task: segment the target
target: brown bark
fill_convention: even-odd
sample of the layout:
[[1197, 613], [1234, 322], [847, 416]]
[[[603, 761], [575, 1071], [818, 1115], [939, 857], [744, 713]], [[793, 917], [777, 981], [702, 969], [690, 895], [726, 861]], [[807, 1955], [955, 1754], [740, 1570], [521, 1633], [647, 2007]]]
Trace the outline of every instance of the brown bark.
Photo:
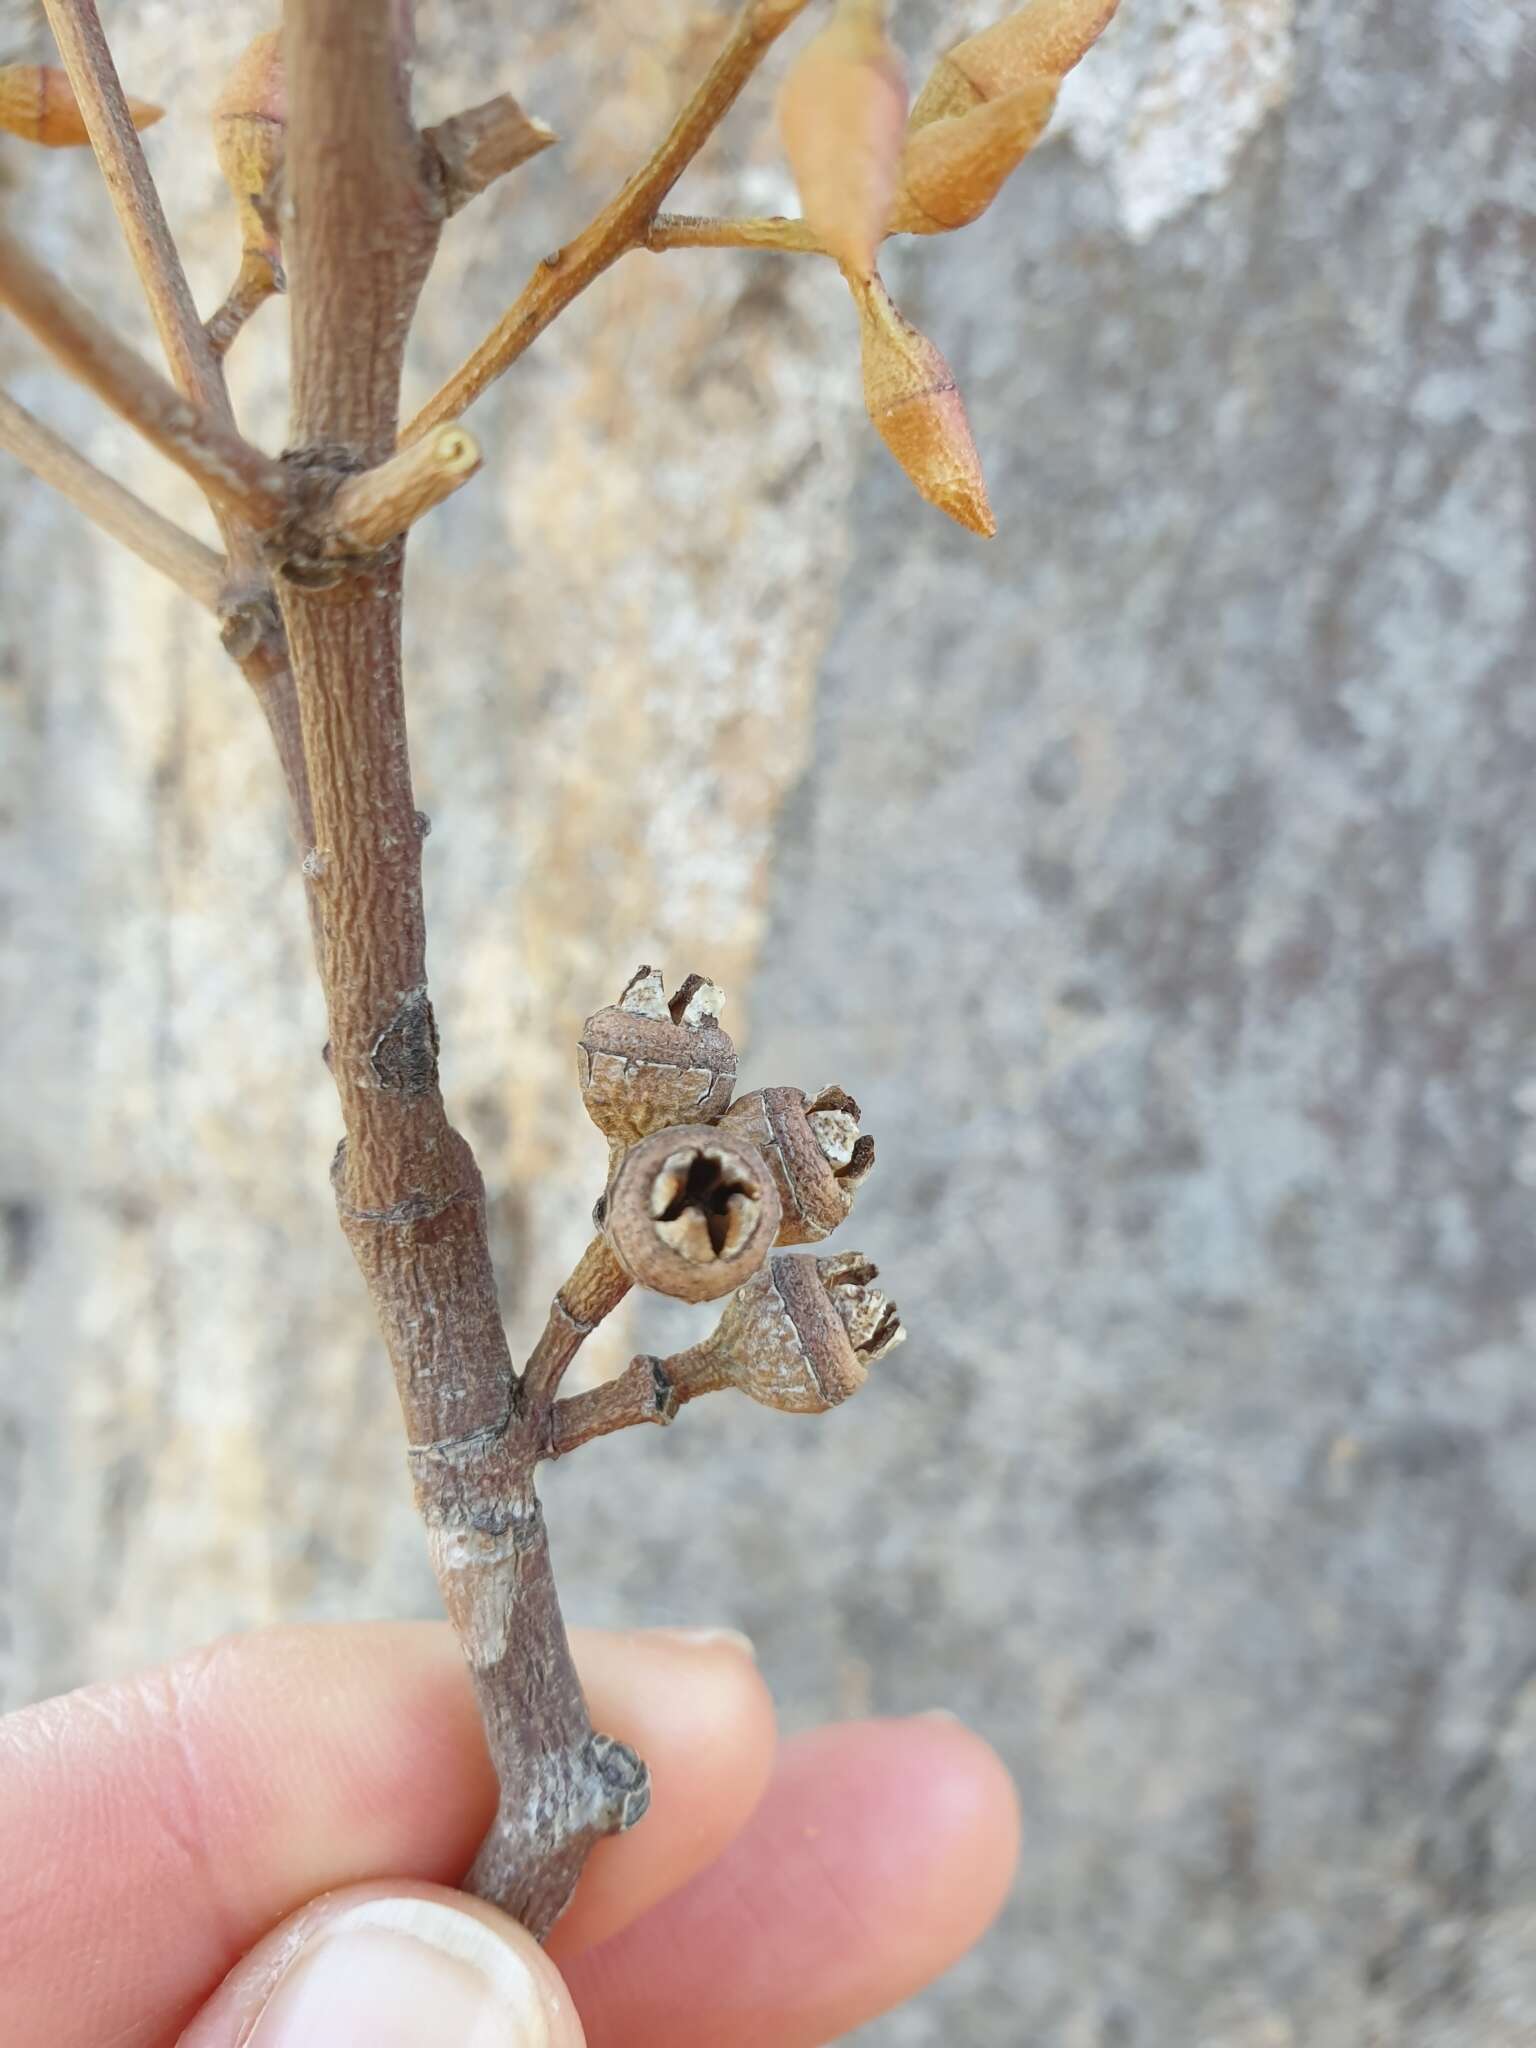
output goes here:
[[[496, 1822], [469, 1881], [541, 1935], [564, 1908], [592, 1840], [638, 1817], [645, 1804], [645, 1769], [631, 1753], [594, 1736], [566, 1641], [532, 1476], [540, 1423], [520, 1404], [486, 1243], [483, 1190], [469, 1146], [448, 1122], [438, 1081], [436, 1030], [427, 990], [418, 818], [411, 783], [401, 673], [401, 542], [326, 588], [280, 584], [313, 803], [314, 846], [306, 864], [330, 1033], [330, 1063], [347, 1132], [333, 1174], [342, 1223], [368, 1285], [393, 1365], [409, 1435], [413, 1475], [446, 1605], [466, 1650], [503, 1796]], [[401, 365], [410, 318], [435, 251], [445, 204], [409, 115], [393, 7], [336, 0], [289, 0], [284, 24], [291, 107], [288, 176], [295, 217], [287, 248], [293, 303], [293, 440], [290, 463], [322, 484], [386, 461], [395, 446]]]

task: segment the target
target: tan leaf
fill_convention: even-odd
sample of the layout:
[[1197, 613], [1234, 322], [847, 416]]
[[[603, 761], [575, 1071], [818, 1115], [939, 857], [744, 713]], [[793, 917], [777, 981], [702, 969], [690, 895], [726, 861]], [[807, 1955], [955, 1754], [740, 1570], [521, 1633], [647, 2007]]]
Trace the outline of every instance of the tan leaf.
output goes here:
[[[45, 147], [69, 147], [89, 145], [89, 135], [66, 72], [54, 66], [13, 64], [0, 66], [0, 129]], [[135, 129], [144, 130], [163, 117], [164, 108], [131, 97], [126, 101]]]
[[878, 276], [872, 276], [855, 290], [861, 325], [864, 395], [869, 416], [884, 441], [923, 497], [973, 532], [990, 538], [996, 531], [979, 459], [952, 371], [938, 348], [910, 324], [895, 307]]
[[905, 67], [885, 34], [883, 0], [841, 0], [832, 21], [806, 47], [786, 78], [779, 99], [780, 132], [808, 224], [842, 265], [861, 275], [871, 268], [894, 191], [906, 120]]
[[1120, 0], [1035, 0], [987, 29], [955, 45], [938, 64], [913, 105], [910, 126], [915, 130], [944, 117], [962, 115], [982, 102], [999, 99], [1042, 77], [1059, 81], [1084, 56], [1114, 16]]
[[1012, 171], [1043, 135], [1058, 95], [1056, 80], [1042, 77], [998, 99], [981, 103], [963, 115], [945, 117], [921, 127], [910, 136], [901, 163], [899, 186], [886, 231], [928, 235], [964, 226], [985, 212]]

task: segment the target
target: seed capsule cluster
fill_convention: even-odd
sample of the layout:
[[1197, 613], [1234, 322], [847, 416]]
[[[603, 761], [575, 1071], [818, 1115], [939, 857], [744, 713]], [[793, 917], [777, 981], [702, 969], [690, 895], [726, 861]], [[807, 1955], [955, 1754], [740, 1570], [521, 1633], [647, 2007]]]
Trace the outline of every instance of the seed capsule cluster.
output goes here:
[[874, 1162], [874, 1140], [860, 1129], [858, 1102], [837, 1086], [810, 1096], [788, 1087], [761, 1089], [734, 1099], [736, 1049], [718, 1022], [723, 998], [713, 983], [692, 975], [669, 997], [658, 970], [644, 965], [614, 1003], [586, 1020], [578, 1044], [578, 1076], [587, 1112], [610, 1142], [610, 1171], [596, 1217], [614, 1257], [634, 1283], [689, 1302], [731, 1297], [714, 1335], [674, 1362], [686, 1396], [729, 1384], [768, 1405], [799, 1412], [832, 1407], [862, 1384], [869, 1366], [905, 1335], [895, 1309], [874, 1284], [877, 1269], [857, 1252], [826, 1258], [785, 1256], [779, 1248], [820, 1242], [843, 1222]]

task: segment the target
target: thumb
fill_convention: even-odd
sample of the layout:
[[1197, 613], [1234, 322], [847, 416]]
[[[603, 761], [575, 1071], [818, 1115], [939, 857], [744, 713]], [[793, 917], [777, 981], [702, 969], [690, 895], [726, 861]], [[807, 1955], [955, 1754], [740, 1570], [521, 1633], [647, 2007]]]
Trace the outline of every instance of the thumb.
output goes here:
[[430, 2048], [583, 2048], [584, 2034], [559, 1973], [526, 1931], [490, 1905], [433, 1885], [370, 1883], [324, 1895], [282, 1923], [237, 1965], [181, 2038], [181, 2048]]

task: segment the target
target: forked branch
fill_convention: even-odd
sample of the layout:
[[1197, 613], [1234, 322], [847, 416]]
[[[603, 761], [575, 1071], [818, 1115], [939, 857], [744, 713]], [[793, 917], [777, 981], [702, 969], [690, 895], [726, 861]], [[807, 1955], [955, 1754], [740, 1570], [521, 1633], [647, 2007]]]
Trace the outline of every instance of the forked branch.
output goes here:
[[[229, 583], [221, 607], [224, 644], [249, 684], [273, 736], [296, 833], [309, 842], [310, 800], [298, 729], [297, 706], [283, 633], [261, 556], [260, 536], [280, 515], [286, 502], [286, 481], [279, 469], [239, 439], [216, 347], [203, 328], [102, 28], [95, 0], [45, 0], [52, 28], [108, 192], [157, 329], [174, 385], [189, 411], [170, 416], [185, 451], [212, 455], [215, 468], [201, 473], [171, 447], [163, 449], [192, 473], [207, 494], [227, 550]], [[145, 394], [131, 374], [122, 381], [121, 395]], [[186, 445], [189, 431], [206, 446], [195, 450]], [[226, 471], [231, 471], [234, 488], [224, 489]], [[138, 361], [118, 365], [126, 373]]]
[[715, 62], [649, 161], [570, 243], [537, 266], [514, 304], [464, 363], [406, 427], [401, 440], [410, 442], [443, 422], [455, 419], [532, 344], [561, 311], [627, 251], [644, 245], [651, 218], [734, 103], [771, 46], [803, 9], [807, 0], [749, 0]]
[[99, 319], [5, 230], [0, 228], [0, 301], [64, 367], [137, 429], [142, 436], [194, 479], [211, 501], [243, 517], [258, 529], [274, 526], [287, 508], [288, 486], [283, 467], [249, 444], [230, 426], [188, 400]]

